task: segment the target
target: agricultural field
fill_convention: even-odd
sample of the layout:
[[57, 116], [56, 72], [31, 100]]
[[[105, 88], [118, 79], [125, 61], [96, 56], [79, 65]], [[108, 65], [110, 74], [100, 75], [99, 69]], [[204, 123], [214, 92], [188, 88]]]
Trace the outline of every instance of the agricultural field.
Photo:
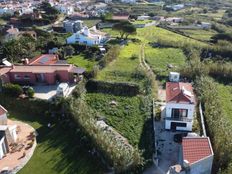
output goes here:
[[[152, 127], [149, 109], [150, 107], [145, 98], [141, 96], [130, 97], [126, 97], [110, 95], [98, 93], [87, 93], [85, 99], [87, 103], [92, 109], [98, 113], [97, 115], [105, 120], [107, 124], [108, 124], [117, 130], [121, 134], [128, 139], [129, 143], [135, 147], [139, 148], [140, 150], [144, 150], [144, 157], [147, 159], [151, 158], [152, 150], [152, 140], [151, 142], [152, 134]], [[116, 105], [109, 104], [113, 101], [116, 102]]]
[[40, 174], [46, 172], [46, 173], [53, 174], [61, 173], [62, 174], [71, 174], [75, 173], [79, 174], [96, 173], [104, 173], [101, 164], [90, 154], [86, 148], [80, 146], [79, 138], [77, 133], [71, 129], [66, 129], [60, 124], [55, 124], [50, 128], [47, 127], [47, 125], [51, 120], [45, 116], [44, 110], [47, 110], [43, 104], [35, 104], [31, 101], [27, 100], [22, 101], [0, 95], [1, 104], [7, 108], [9, 112], [9, 117], [10, 119], [22, 121], [30, 125], [35, 128], [38, 133], [37, 140], [37, 146], [35, 151], [32, 157], [27, 165], [21, 170], [20, 170], [19, 174], [29, 174], [27, 173]]
[[97, 80], [123, 82], [138, 82], [138, 83], [142, 82], [135, 77], [134, 76], [137, 71], [138, 71], [139, 65], [140, 44], [138, 43], [133, 43], [131, 42], [122, 48], [118, 58], [114, 61], [112, 62], [106, 67], [101, 71], [99, 72], [97, 76]]
[[[152, 48], [149, 46], [147, 46], [145, 50], [145, 59], [147, 62], [151, 67], [157, 76], [157, 78], [164, 78], [168, 76], [169, 71], [174, 71], [176, 70], [185, 64], [186, 58], [182, 50], [181, 49], [173, 48]], [[174, 67], [171, 69], [168, 68], [168, 64]]]
[[101, 21], [98, 19], [87, 19], [85, 20], [81, 20], [85, 23], [83, 24], [90, 28], [94, 26]]
[[228, 85], [218, 84], [218, 91], [222, 106], [223, 109], [225, 113], [228, 117], [228, 118], [231, 122], [232, 124], [232, 115], [231, 117], [232, 109], [232, 86], [230, 85]]
[[142, 28], [137, 30], [137, 38], [141, 39], [142, 41], [149, 42], [157, 42], [159, 39], [166, 40], [169, 42], [180, 42], [189, 44], [194, 45], [195, 45], [203, 46], [208, 45], [202, 42], [194, 40], [176, 33], [166, 30], [162, 28], [152, 26], [150, 27]]
[[135, 24], [145, 24], [153, 22], [153, 20], [135, 20], [135, 21], [131, 23]]
[[185, 33], [187, 35], [195, 39], [203, 41], [210, 41], [212, 36], [215, 36], [213, 35], [217, 34], [217, 32], [213, 30], [179, 30]]
[[96, 61], [94, 60], [89, 59], [85, 58], [86, 57], [82, 54], [77, 55], [73, 56], [72, 56], [67, 59], [68, 63], [76, 65], [76, 66], [85, 68], [87, 72], [93, 71], [92, 70], [93, 68], [96, 63]]

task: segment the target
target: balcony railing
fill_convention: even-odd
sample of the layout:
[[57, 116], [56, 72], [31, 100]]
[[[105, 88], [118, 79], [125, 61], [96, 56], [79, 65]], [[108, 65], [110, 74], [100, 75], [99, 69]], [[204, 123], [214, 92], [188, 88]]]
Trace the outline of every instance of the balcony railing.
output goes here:
[[181, 121], [188, 122], [192, 122], [193, 119], [192, 119], [185, 117], [174, 118], [172, 117], [165, 117], [165, 120], [176, 121]]

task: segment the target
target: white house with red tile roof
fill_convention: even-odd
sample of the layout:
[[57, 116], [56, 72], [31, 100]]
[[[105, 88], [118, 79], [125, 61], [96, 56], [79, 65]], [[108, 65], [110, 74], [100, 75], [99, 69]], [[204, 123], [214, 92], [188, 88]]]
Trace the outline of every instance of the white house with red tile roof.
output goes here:
[[7, 125], [7, 111], [4, 107], [0, 105], [0, 125]]
[[182, 140], [182, 146], [181, 155], [183, 164], [182, 165], [183, 170], [187, 172], [185, 173], [192, 174], [210, 174], [211, 172], [212, 165], [213, 161], [213, 157], [214, 155], [210, 140], [208, 137], [184, 137]]
[[166, 106], [165, 110], [166, 114], [165, 119], [165, 129], [171, 130], [188, 131], [192, 131], [193, 119], [194, 117], [196, 100], [194, 95], [192, 86], [190, 83], [174, 82], [167, 82], [166, 85]]

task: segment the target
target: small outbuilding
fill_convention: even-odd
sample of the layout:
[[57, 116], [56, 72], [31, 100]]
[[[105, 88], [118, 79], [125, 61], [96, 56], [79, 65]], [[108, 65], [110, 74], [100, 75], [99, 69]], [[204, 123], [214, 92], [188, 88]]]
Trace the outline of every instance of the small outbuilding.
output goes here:
[[7, 111], [4, 107], [0, 105], [0, 125], [7, 125]]

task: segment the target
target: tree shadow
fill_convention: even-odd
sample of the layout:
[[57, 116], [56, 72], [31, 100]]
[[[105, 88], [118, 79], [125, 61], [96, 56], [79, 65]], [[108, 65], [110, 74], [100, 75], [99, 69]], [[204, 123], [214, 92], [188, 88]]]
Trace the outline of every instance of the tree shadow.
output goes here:
[[152, 163], [152, 156], [155, 150], [154, 143], [154, 137], [153, 122], [152, 117], [151, 117], [147, 119], [144, 124], [139, 143], [138, 145], [139, 149], [143, 151], [143, 156], [145, 160], [145, 168], [151, 165]]

